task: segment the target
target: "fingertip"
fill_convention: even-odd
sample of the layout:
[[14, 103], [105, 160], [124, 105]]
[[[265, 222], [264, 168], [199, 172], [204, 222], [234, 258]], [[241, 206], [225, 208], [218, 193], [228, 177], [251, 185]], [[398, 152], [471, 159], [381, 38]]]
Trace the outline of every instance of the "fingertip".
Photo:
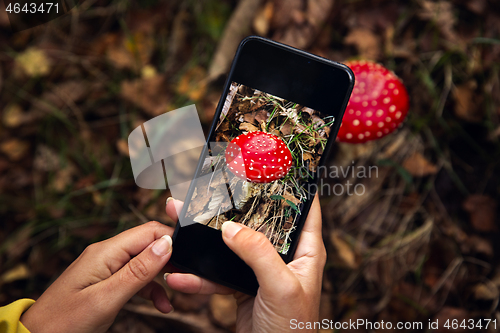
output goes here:
[[183, 202], [179, 200], [175, 200], [174, 198], [170, 197], [166, 199], [166, 213], [173, 221], [177, 221], [178, 219], [179, 214], [181, 211], [184, 203]]
[[181, 292], [191, 294], [215, 294], [213, 293], [222, 294], [231, 294], [235, 292], [234, 290], [228, 287], [220, 285], [211, 281], [209, 281], [193, 274], [185, 273], [167, 273], [164, 277], [167, 284], [171, 289]]
[[151, 296], [154, 305], [160, 312], [165, 313], [169, 313], [173, 311], [174, 309], [169, 300], [165, 290], [159, 285], [158, 285], [153, 288], [153, 290]]
[[228, 239], [232, 239], [243, 227], [243, 225], [239, 223], [236, 223], [231, 221], [228, 221], [224, 222], [221, 228], [222, 233], [224, 238]]

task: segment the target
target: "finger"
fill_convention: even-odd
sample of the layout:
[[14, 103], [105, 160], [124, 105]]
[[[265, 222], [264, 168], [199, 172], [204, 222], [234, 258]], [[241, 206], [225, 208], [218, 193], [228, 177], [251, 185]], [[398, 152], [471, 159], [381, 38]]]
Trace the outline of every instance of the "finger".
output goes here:
[[270, 242], [264, 234], [253, 230], [239, 223], [231, 222], [227, 221], [222, 226], [223, 239], [227, 246], [253, 269], [259, 283], [260, 289], [270, 295], [280, 295], [287, 290], [288, 286], [293, 283], [298, 283], [298, 281], [290, 270], [286, 265]]
[[169, 217], [174, 221], [178, 221], [178, 215], [181, 211], [184, 203], [182, 201], [173, 199], [174, 198], [170, 197], [167, 199], [166, 208], [166, 212]]
[[320, 259], [319, 254], [323, 253], [325, 249], [322, 237], [322, 221], [321, 210], [318, 195], [316, 194], [303, 227], [294, 257], [294, 260], [304, 256], [309, 256], [316, 260]]
[[156, 282], [152, 281], [139, 291], [138, 294], [139, 296], [152, 301], [154, 305], [160, 312], [167, 313], [172, 312], [173, 308], [169, 300], [165, 290]]
[[171, 256], [172, 250], [172, 240], [169, 235], [165, 235], [158, 239], [139, 254], [133, 258], [119, 270], [109, 278], [103, 281], [104, 286], [111, 296], [115, 298], [113, 303], [123, 306], [129, 299], [152, 281], [165, 265]]
[[109, 239], [99, 243], [101, 248], [103, 249], [102, 254], [105, 258], [106, 265], [110, 269], [111, 273], [115, 273], [117, 271], [134, 256], [140, 253], [153, 242], [164, 235], [172, 236], [174, 229], [158, 222], [150, 222], [127, 230]]
[[232, 294], [236, 291], [232, 289], [207, 280], [192, 274], [182, 273], [174, 273], [170, 274], [166, 273], [165, 276], [165, 280], [169, 287], [173, 289], [184, 293], [195, 294]]
[[316, 195], [311, 206], [310, 210], [303, 228], [300, 237], [294, 257], [293, 261], [287, 265], [295, 274], [300, 281], [306, 291], [312, 293], [316, 293], [320, 291], [324, 267], [326, 260], [326, 251], [322, 237], [322, 225], [321, 212], [318, 195]]

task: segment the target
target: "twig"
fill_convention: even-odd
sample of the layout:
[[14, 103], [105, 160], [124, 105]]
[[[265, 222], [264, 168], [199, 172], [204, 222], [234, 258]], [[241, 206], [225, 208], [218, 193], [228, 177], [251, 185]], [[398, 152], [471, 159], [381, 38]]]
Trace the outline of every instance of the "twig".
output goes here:
[[216, 79], [221, 75], [227, 72], [229, 65], [242, 38], [249, 34], [251, 23], [256, 12], [262, 1], [263, 0], [240, 0], [224, 30], [221, 40], [218, 45], [212, 62], [208, 71], [208, 82], [212, 81]]

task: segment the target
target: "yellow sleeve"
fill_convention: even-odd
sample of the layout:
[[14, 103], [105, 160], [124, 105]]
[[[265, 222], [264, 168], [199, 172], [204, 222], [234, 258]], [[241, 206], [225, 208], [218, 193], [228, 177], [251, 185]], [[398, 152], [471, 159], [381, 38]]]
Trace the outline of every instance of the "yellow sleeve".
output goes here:
[[29, 333], [29, 332], [20, 321], [21, 315], [36, 301], [29, 299], [21, 299], [0, 308], [0, 332], [4, 333]]

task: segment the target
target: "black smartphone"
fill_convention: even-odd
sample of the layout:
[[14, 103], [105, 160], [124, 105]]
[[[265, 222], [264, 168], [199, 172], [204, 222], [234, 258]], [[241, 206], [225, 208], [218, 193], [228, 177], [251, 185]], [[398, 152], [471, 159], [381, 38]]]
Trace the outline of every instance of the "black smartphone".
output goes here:
[[251, 295], [257, 295], [258, 284], [253, 271], [224, 244], [220, 229], [225, 221], [239, 222], [265, 234], [286, 263], [292, 260], [304, 222], [317, 189], [317, 182], [328, 151], [334, 143], [344, 111], [354, 84], [354, 75], [347, 66], [314, 55], [270, 40], [258, 37], [248, 37], [241, 42], [234, 59], [203, 151], [193, 180], [188, 191], [173, 238], [175, 246], [171, 261], [176, 267]]

